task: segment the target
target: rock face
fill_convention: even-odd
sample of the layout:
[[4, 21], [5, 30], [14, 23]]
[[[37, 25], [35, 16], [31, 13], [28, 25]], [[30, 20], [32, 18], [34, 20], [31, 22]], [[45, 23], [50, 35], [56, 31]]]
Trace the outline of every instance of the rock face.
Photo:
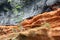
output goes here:
[[0, 26], [0, 37], [2, 35], [6, 35], [12, 33], [20, 32], [20, 28], [16, 26]]
[[35, 28], [24, 31], [18, 33], [14, 33], [7, 35], [0, 36], [0, 40], [60, 40], [60, 28], [59, 30], [60, 27], [53, 28], [49, 29], [45, 27], [38, 27], [36, 28]]
[[[25, 31], [25, 32], [21, 32], [17, 38], [18, 40], [60, 40], [60, 29], [58, 29], [58, 27], [57, 28], [53, 28], [53, 29], [47, 29], [47, 28], [43, 28], [43, 27], [42, 28], [40, 27], [40, 28], [39, 27], [34, 29], [30, 29], [31, 30]], [[59, 27], [60, 28], [60, 27]]]
[[[21, 25], [26, 29], [28, 29], [23, 31], [12, 33], [13, 34], [9, 33], [11, 34], [5, 34], [7, 35], [0, 36], [0, 40], [60, 40], [60, 8], [59, 8], [55, 10], [50, 12], [46, 12], [42, 14], [39, 14], [30, 19], [27, 19], [21, 22]], [[10, 28], [14, 28], [16, 27], [12, 27]], [[1, 28], [3, 28], [2, 26]], [[5, 27], [4, 26], [4, 28], [5, 28]], [[8, 28], [8, 27], [7, 26], [7, 28]]]
[[60, 25], [60, 8], [58, 8], [58, 9], [50, 12], [46, 12], [42, 14], [39, 14], [29, 19], [27, 19], [21, 22], [21, 24], [23, 27], [30, 28], [39, 27], [45, 23], [47, 23], [51, 26], [49, 27], [59, 27]]

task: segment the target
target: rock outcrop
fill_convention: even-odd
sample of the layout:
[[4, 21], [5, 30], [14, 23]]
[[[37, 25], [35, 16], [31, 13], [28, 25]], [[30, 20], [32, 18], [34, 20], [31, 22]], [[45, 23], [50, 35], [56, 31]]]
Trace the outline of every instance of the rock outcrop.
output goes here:
[[60, 40], [60, 28], [59, 30], [60, 27], [54, 28], [49, 29], [45, 27], [39, 27], [35, 28], [24, 31], [16, 33], [10, 33], [12, 34], [0, 36], [0, 40]]
[[30, 19], [27, 19], [21, 22], [21, 25], [25, 28], [30, 27], [28, 28], [40, 27], [42, 24], [47, 23], [51, 26], [49, 27], [53, 27], [51, 28], [55, 27], [59, 27], [60, 25], [60, 8], [58, 8], [58, 9], [50, 12], [46, 12], [42, 14], [39, 14], [35, 16]]
[[[24, 26], [22, 27], [26, 29], [26, 30], [18, 32], [15, 32], [4, 35], [0, 36], [0, 40], [60, 40], [60, 8], [59, 8], [55, 10], [50, 12], [46, 12], [42, 14], [39, 14], [29, 19], [27, 19], [21, 22], [21, 25]], [[15, 27], [9, 27], [12, 28], [17, 28], [17, 26]], [[2, 27], [3, 29], [5, 28], [3, 27]]]
[[0, 26], [0, 36], [5, 35], [12, 33], [20, 32], [20, 28], [16, 26]]

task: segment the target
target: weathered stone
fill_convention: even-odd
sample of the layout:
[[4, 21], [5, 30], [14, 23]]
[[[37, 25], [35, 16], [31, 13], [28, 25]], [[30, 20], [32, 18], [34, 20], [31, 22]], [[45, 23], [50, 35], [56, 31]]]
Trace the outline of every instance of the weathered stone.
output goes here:
[[[23, 31], [23, 30], [19, 32], [16, 33], [10, 33], [5, 35], [0, 36], [0, 40], [13, 40], [13, 39], [16, 39], [16, 40], [60, 40], [60, 8], [57, 9], [53, 11], [50, 12], [46, 12], [42, 14], [39, 14], [39, 15], [35, 16], [33, 18], [29, 20], [29, 19], [25, 20], [25, 21], [23, 21], [25, 26], [26, 25], [29, 24], [30, 26], [24, 27], [28, 29]], [[44, 21], [46, 21], [46, 22], [43, 23], [41, 23], [41, 26], [39, 26], [39, 27], [37, 26], [37, 27], [34, 27], [34, 26], [31, 27], [31, 25], [30, 24], [33, 24], [36, 25], [36, 24], [39, 24], [40, 25], [39, 20], [41, 22], [42, 19], [42, 22]], [[5, 28], [9, 28], [10, 29], [10, 28], [17, 28], [17, 26], [14, 27], [12, 26], [13, 27], [9, 26], [9, 27], [6, 27], [5, 26], [3, 27], [2, 25], [1, 28], [5, 29]], [[47, 24], [50, 23], [50, 26]], [[47, 21], [48, 23], [46, 23]], [[6, 29], [8, 31], [8, 30]], [[45, 14], [46, 13], [46, 14]], [[32, 21], [31, 21], [32, 20]], [[38, 22], [37, 22], [38, 21]], [[30, 24], [29, 24], [30, 23]], [[44, 24], [45, 23], [45, 24]], [[48, 27], [49, 26], [49, 27]], [[30, 28], [29, 27], [30, 27]], [[32, 28], [33, 27], [33, 28]], [[29, 29], [28, 28], [29, 28]], [[5, 31], [5, 30], [4, 31]]]
[[[10, 39], [13, 40], [13, 39], [16, 39], [16, 40], [60, 40], [60, 36], [56, 35], [56, 36], [50, 35], [53, 34], [54, 32], [52, 32], [52, 30], [56, 30], [56, 29], [51, 29], [51, 31], [49, 31], [47, 28], [41, 28], [42, 27], [34, 28], [34, 29], [30, 29], [25, 31], [27, 31], [19, 32], [19, 33], [13, 33], [6, 36], [0, 36], [0, 38], [2, 40], [6, 39], [6, 40], [10, 40]], [[49, 34], [49, 32], [52, 32], [52, 33]], [[55, 33], [55, 34], [57, 34]], [[58, 33], [58, 32], [57, 32]]]
[[51, 26], [49, 27], [59, 27], [60, 25], [60, 8], [58, 8], [58, 9], [50, 12], [46, 12], [42, 14], [39, 14], [30, 19], [27, 19], [21, 22], [21, 25], [25, 28], [29, 27], [32, 28], [36, 27], [40, 27], [42, 24], [47, 23]]

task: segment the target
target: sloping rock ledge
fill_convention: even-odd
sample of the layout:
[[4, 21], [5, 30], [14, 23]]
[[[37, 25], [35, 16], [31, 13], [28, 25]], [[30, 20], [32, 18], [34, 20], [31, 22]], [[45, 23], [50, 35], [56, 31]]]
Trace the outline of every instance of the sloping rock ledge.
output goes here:
[[[22, 26], [26, 29], [27, 29], [27, 30], [14, 33], [12, 33], [5, 35], [0, 36], [0, 40], [60, 40], [60, 8], [58, 8], [58, 9], [50, 12], [46, 12], [42, 14], [37, 15], [30, 19], [27, 19], [22, 22], [21, 23]], [[28, 28], [29, 28], [29, 29], [28, 30]]]

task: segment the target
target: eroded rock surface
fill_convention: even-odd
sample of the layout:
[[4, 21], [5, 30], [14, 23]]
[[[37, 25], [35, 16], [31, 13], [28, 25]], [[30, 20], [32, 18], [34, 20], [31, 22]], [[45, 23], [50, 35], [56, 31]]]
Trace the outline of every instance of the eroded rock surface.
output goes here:
[[45, 27], [38, 27], [36, 28], [35, 28], [24, 31], [18, 33], [14, 33], [7, 35], [0, 36], [0, 40], [60, 40], [60, 30], [59, 32], [60, 28], [59, 30], [60, 27], [53, 28], [49, 29]]
[[39, 14], [31, 18], [32, 19], [27, 19], [21, 22], [21, 24], [24, 28], [27, 27], [25, 28], [30, 27], [31, 28], [36, 27], [40, 27], [42, 24], [47, 23], [51, 26], [49, 27], [59, 27], [60, 25], [60, 8], [58, 9], [50, 12], [46, 12], [42, 14]]
[[12, 33], [15, 33], [20, 32], [20, 28], [16, 26], [0, 26], [0, 36], [5, 35]]
[[[55, 10], [50, 12], [46, 12], [42, 14], [39, 14], [33, 17], [34, 18], [27, 19], [21, 22], [21, 25], [26, 29], [28, 29], [23, 31], [7, 34], [7, 35], [0, 36], [0, 40], [60, 40], [60, 8], [59, 8]], [[12, 28], [17, 28], [15, 27], [9, 27]], [[2, 27], [0, 28], [4, 28], [6, 27]], [[8, 27], [7, 26], [7, 28], [8, 28]], [[29, 30], [29, 28], [30, 28], [30, 29]]]

